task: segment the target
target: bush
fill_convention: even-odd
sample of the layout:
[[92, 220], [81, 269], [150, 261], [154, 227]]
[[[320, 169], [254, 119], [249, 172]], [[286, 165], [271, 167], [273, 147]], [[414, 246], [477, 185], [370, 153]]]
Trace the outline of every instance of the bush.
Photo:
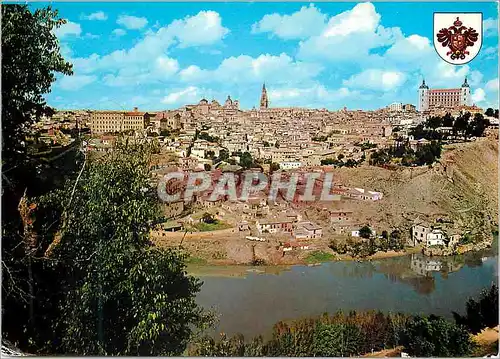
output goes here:
[[406, 350], [411, 356], [426, 357], [436, 356], [445, 357], [466, 356], [471, 353], [475, 346], [467, 330], [462, 326], [457, 325], [442, 318], [430, 315], [432, 316], [426, 317], [416, 316], [409, 322], [404, 331], [402, 339], [402, 343]]
[[465, 325], [471, 333], [479, 333], [483, 328], [487, 327], [491, 328], [496, 326], [499, 324], [498, 295], [498, 287], [494, 284], [488, 289], [484, 289], [480, 294], [478, 302], [472, 298], [469, 299], [466, 304], [466, 315], [462, 316], [453, 311], [453, 315], [457, 324]]

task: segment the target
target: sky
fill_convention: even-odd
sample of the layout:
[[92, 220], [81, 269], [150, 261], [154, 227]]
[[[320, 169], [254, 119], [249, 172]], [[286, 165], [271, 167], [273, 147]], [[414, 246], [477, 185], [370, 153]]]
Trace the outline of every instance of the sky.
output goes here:
[[[262, 84], [266, 83], [271, 107], [300, 107], [336, 109], [378, 109], [394, 102], [412, 103], [416, 105], [418, 87], [424, 78], [431, 88], [460, 87], [466, 75], [471, 86], [473, 102], [482, 107], [498, 107], [498, 5], [493, 2], [433, 3], [429, 2], [299, 3], [264, 3], [258, 2], [236, 3], [141, 3], [137, 2], [107, 3], [55, 3], [51, 4], [68, 23], [55, 31], [64, 57], [73, 64], [74, 76], [59, 76], [46, 97], [48, 104], [59, 109], [75, 109], [79, 108], [129, 110], [136, 106], [143, 110], [173, 109], [198, 102], [203, 98], [224, 102], [228, 95], [239, 100], [241, 109], [258, 108]], [[433, 12], [483, 12], [483, 44], [477, 57], [466, 65], [458, 66], [448, 64], [437, 55], [433, 43]], [[34, 9], [48, 4], [32, 3]]]

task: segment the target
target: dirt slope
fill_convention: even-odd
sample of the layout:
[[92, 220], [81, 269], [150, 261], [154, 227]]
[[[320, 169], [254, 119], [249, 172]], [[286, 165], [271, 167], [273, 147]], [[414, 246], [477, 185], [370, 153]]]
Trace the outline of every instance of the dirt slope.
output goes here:
[[481, 139], [477, 141], [446, 146], [441, 159], [430, 168], [426, 167], [416, 168], [400, 168], [393, 170], [370, 166], [337, 169], [334, 173], [334, 181], [348, 185], [384, 192], [383, 201], [375, 202], [344, 201], [337, 203], [333, 203], [332, 207], [352, 209], [359, 213], [359, 221], [373, 224], [376, 228], [378, 223], [383, 229], [390, 227], [402, 227], [408, 229], [413, 219], [418, 218], [433, 222], [437, 218], [449, 218], [453, 220], [457, 229], [470, 229], [473, 233], [484, 232], [489, 234], [491, 227], [497, 225], [498, 211], [498, 143], [491, 139]]

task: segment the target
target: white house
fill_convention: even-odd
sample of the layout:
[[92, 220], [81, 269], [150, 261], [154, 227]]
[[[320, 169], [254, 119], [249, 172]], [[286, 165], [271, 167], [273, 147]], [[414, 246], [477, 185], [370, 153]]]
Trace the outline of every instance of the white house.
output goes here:
[[298, 161], [288, 161], [286, 162], [281, 162], [279, 163], [280, 169], [287, 170], [293, 169], [297, 169], [301, 167], [302, 165], [302, 163]]
[[441, 229], [434, 229], [429, 233], [427, 234], [426, 243], [427, 246], [431, 246], [440, 245], [444, 246], [445, 244], [444, 240], [445, 236]]

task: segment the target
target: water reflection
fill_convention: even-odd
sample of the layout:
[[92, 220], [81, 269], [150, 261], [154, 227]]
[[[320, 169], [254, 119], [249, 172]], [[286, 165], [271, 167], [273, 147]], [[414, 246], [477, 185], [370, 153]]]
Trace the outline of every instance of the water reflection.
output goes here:
[[[431, 294], [436, 288], [436, 279], [438, 274], [445, 281], [450, 273], [457, 272], [465, 266], [472, 268], [479, 267], [488, 260], [490, 253], [480, 252], [464, 254], [460, 255], [444, 257], [429, 257], [417, 254], [376, 262], [361, 271], [371, 276], [373, 272], [378, 272], [382, 273], [391, 281], [404, 283], [410, 285], [420, 294]], [[360, 268], [355, 268], [356, 273], [360, 272]], [[358, 275], [354, 273], [350, 274], [354, 276]]]
[[357, 310], [376, 310], [398, 312], [442, 315], [450, 317], [452, 311], [463, 312], [464, 304], [469, 297], [474, 296], [498, 278], [498, 266], [495, 254], [479, 252], [461, 256], [445, 257], [425, 257], [421, 255], [411, 255], [374, 261], [354, 262], [332, 262], [313, 267], [301, 266], [294, 266], [277, 274], [248, 272], [248, 268], [242, 269], [242, 279], [227, 276], [223, 277], [213, 275], [203, 278], [204, 284], [197, 298], [198, 302], [207, 308], [214, 307], [222, 317], [214, 332], [223, 331], [229, 334], [240, 332], [246, 336], [266, 333], [277, 321], [317, 315], [326, 312]]

